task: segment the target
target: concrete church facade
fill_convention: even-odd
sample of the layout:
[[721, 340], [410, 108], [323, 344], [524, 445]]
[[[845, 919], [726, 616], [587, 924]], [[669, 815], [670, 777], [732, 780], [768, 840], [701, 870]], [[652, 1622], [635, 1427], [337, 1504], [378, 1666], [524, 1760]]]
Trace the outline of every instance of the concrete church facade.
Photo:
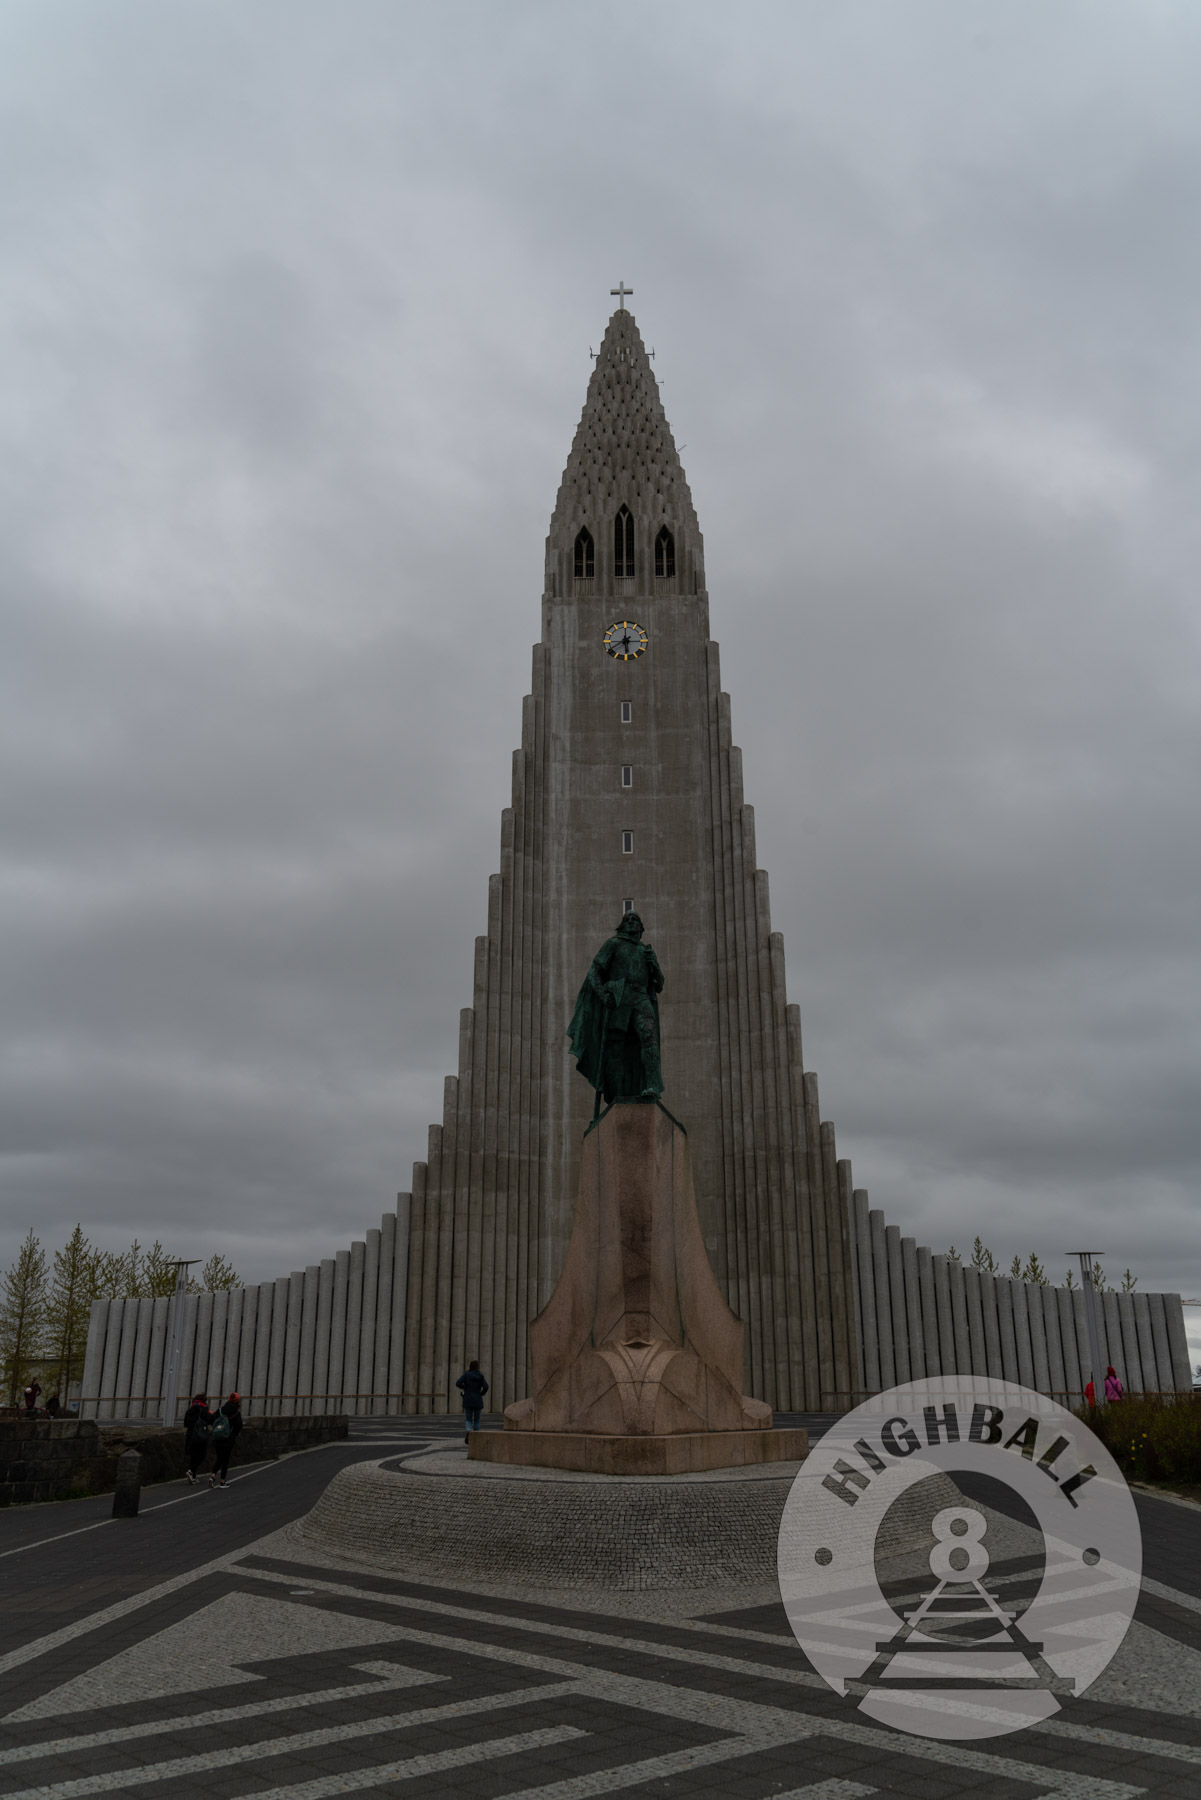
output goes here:
[[[745, 1390], [781, 1412], [845, 1410], [861, 1394], [929, 1373], [990, 1373], [1060, 1394], [1081, 1393], [1088, 1353], [1081, 1293], [980, 1274], [917, 1245], [871, 1211], [819, 1110], [816, 1076], [803, 1068], [799, 1008], [787, 1000], [782, 937], [771, 930], [767, 874], [756, 865], [754, 824], [709, 624], [702, 535], [650, 361], [623, 296], [602, 341], [550, 524], [539, 640], [501, 832], [501, 867], [489, 884], [487, 931], [476, 943], [472, 1005], [460, 1014], [459, 1062], [408, 1193], [361, 1244], [271, 1284], [186, 1302], [179, 1390], [239, 1391], [275, 1410], [451, 1411], [456, 1375], [476, 1356], [490, 1377], [496, 1410], [529, 1391], [529, 1324], [551, 1296], [570, 1236], [582, 1136], [594, 1098], [570, 1059], [565, 1029], [589, 959], [632, 904], [667, 976], [661, 1007], [665, 1102], [688, 1131], [705, 1245], [721, 1289], [746, 1326]], [[167, 1302], [97, 1302], [82, 1388], [92, 1410], [151, 1414], [166, 1354]], [[1133, 1390], [1188, 1387], [1189, 1354], [1177, 1295], [1104, 1295], [1102, 1348]]]

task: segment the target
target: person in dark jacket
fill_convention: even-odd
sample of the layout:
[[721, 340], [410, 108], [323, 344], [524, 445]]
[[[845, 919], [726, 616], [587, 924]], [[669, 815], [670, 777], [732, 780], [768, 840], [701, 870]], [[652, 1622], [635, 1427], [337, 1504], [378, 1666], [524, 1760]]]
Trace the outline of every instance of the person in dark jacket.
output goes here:
[[210, 1486], [226, 1487], [229, 1465], [236, 1437], [242, 1429], [243, 1421], [240, 1411], [240, 1396], [233, 1391], [221, 1408], [215, 1420], [212, 1434], [215, 1458], [215, 1467], [210, 1477]]
[[197, 1473], [206, 1456], [211, 1438], [211, 1427], [215, 1415], [209, 1410], [205, 1393], [199, 1393], [194, 1396], [184, 1416], [186, 1472], [188, 1481], [194, 1485], [197, 1479]]
[[456, 1386], [462, 1393], [462, 1401], [465, 1417], [465, 1444], [471, 1429], [479, 1429], [482, 1400], [489, 1390], [489, 1383], [480, 1371], [478, 1360], [472, 1360], [467, 1370], [457, 1379]]

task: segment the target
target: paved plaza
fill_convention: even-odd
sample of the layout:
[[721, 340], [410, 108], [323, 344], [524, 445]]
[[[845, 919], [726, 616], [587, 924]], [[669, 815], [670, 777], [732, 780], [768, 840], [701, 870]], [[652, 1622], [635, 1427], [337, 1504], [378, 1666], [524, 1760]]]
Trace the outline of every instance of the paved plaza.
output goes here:
[[1101, 1800], [1201, 1793], [1201, 1509], [1140, 1496], [1146, 1560], [1143, 1596], [1127, 1642], [1099, 1683], [1045, 1724], [977, 1747], [922, 1741], [867, 1723], [818, 1679], [795, 1644], [771, 1587], [703, 1593], [563, 1594], [419, 1583], [301, 1554], [288, 1529], [347, 1462], [399, 1460], [462, 1443], [454, 1423], [437, 1419], [356, 1421], [353, 1440], [245, 1470], [224, 1495], [174, 1484], [147, 1491], [138, 1521], [109, 1521], [107, 1499], [12, 1510], [0, 1518], [0, 1800], [68, 1800], [87, 1795], [190, 1795], [316, 1800], [332, 1795], [499, 1796], [565, 1800], [597, 1794], [835, 1800], [878, 1794], [1011, 1800], [1059, 1795]]

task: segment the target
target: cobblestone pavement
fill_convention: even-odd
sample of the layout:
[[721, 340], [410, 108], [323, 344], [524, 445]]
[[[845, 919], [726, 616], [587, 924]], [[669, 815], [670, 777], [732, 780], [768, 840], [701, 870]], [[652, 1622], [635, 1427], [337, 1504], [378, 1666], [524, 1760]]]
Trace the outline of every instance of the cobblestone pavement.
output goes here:
[[[283, 1526], [348, 1454], [381, 1458], [456, 1441], [453, 1425], [418, 1420], [363, 1430], [352, 1449], [306, 1454], [246, 1482], [242, 1500], [276, 1485], [285, 1496], [266, 1532], [252, 1530], [273, 1509], [259, 1500], [252, 1518], [214, 1509], [239, 1502], [238, 1487], [162, 1514], [143, 1540], [72, 1524], [70, 1507], [36, 1509], [46, 1526], [79, 1533], [8, 1561], [36, 1560], [51, 1591], [61, 1557], [110, 1557], [77, 1546], [138, 1544], [141, 1586], [116, 1601], [102, 1583], [91, 1603], [77, 1594], [58, 1617], [43, 1603], [37, 1634], [0, 1657], [0, 1800], [69, 1800], [89, 1794], [311, 1800], [342, 1794], [568, 1799], [597, 1794], [835, 1800], [878, 1794], [1006, 1800], [1201, 1795], [1201, 1511], [1159, 1500], [1141, 1500], [1149, 1572], [1132, 1634], [1102, 1681], [1043, 1725], [978, 1745], [937, 1744], [861, 1722], [853, 1702], [836, 1697], [808, 1667], [769, 1588], [717, 1594], [555, 1597], [429, 1585], [299, 1557]], [[159, 1552], [168, 1518], [185, 1545], [207, 1517], [236, 1542], [182, 1570]]]

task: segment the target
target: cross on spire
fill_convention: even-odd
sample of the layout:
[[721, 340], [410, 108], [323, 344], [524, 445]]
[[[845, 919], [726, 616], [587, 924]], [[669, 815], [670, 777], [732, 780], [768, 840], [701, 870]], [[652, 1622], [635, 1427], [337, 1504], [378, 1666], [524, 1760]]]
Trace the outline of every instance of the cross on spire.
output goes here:
[[619, 310], [625, 310], [625, 298], [628, 294], [632, 297], [634, 290], [625, 287], [624, 283], [622, 280], [617, 288], [610, 290], [610, 294], [619, 298]]

